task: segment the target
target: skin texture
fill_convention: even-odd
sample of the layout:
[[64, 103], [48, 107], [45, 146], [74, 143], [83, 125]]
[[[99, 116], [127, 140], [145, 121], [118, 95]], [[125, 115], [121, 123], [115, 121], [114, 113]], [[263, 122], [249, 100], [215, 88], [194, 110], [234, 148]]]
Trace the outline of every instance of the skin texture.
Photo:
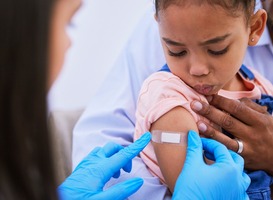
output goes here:
[[[273, 175], [273, 156], [272, 152], [273, 142], [273, 117], [267, 113], [266, 109], [248, 99], [244, 98], [239, 101], [228, 99], [218, 95], [209, 98], [211, 101], [209, 106], [207, 103], [194, 101], [191, 104], [192, 108], [199, 114], [207, 118], [225, 129], [243, 142], [244, 146], [244, 150], [241, 154], [245, 160], [245, 167], [249, 169], [258, 170], [264, 170]], [[198, 126], [200, 131], [204, 136], [212, 138], [224, 144], [230, 149], [234, 151], [238, 151], [238, 145], [236, 141], [228, 137], [217, 130], [201, 121], [199, 121]]]
[[[258, 41], [265, 27], [266, 15], [265, 11], [261, 10], [252, 17], [247, 27], [243, 12], [237, 17], [229, 15], [222, 7], [216, 6], [211, 6], [205, 3], [198, 5], [189, 3], [187, 6], [170, 5], [165, 9], [159, 11], [157, 16], [155, 17], [158, 23], [163, 48], [167, 63], [173, 73], [179, 77], [192, 88], [201, 94], [210, 95], [217, 93], [220, 89], [233, 90], [245, 90], [237, 73], [242, 63], [246, 49], [248, 45], [255, 45]], [[173, 191], [174, 186], [178, 175], [183, 166], [185, 155], [185, 147], [179, 147], [172, 145], [166, 145], [153, 143], [155, 151], [161, 171], [170, 190]], [[183, 107], [177, 107], [168, 112], [152, 124], [151, 130], [161, 130], [183, 132], [187, 132], [191, 129], [196, 131], [197, 125], [191, 115]]]
[[[233, 90], [241, 90], [245, 89], [240, 79], [236, 74], [241, 66], [248, 44], [250, 32], [250, 28], [246, 28], [244, 18], [240, 17], [236, 18], [228, 16], [225, 10], [219, 6], [215, 8], [207, 4], [199, 6], [190, 4], [189, 6], [182, 6], [170, 5], [166, 10], [160, 11], [157, 19], [162, 40], [162, 44], [168, 65], [173, 74], [181, 78], [185, 83], [193, 88], [198, 92], [207, 95], [217, 93], [220, 89]], [[217, 38], [224, 38], [219, 41], [211, 41]]]
[[[198, 104], [195, 100], [191, 105], [196, 112], [224, 128], [242, 141], [244, 145], [244, 151], [240, 154], [244, 157], [245, 163], [245, 167], [254, 170], [263, 170], [273, 176], [273, 156], [272, 152], [273, 140], [273, 118], [260, 106], [247, 99], [242, 99], [239, 101], [234, 101], [215, 95], [213, 98], [209, 96], [211, 106], [203, 102]], [[236, 151], [238, 150], [238, 146], [237, 142], [231, 139], [212, 127], [201, 121], [198, 124], [199, 131], [205, 136], [216, 140], [223, 143], [230, 149]], [[264, 9], [267, 11], [268, 16], [267, 23], [268, 28], [271, 38], [272, 43], [273, 41], [273, 0], [262, 1]], [[241, 115], [241, 113], [245, 113], [246, 111], [248, 115]], [[273, 198], [273, 194], [271, 192], [271, 198]], [[246, 119], [245, 116], [249, 116]]]
[[[161, 171], [170, 190], [173, 192], [176, 180], [180, 173], [182, 169], [185, 160], [186, 154], [186, 146], [182, 146], [174, 145], [163, 144], [153, 143], [153, 145], [156, 155], [158, 163], [160, 167]], [[188, 111], [181, 107], [176, 107], [161, 117], [151, 126], [151, 130], [164, 130], [176, 132], [182, 132], [186, 133], [190, 130], [198, 130], [195, 122], [192, 116]]]
[[[221, 127], [225, 128], [230, 133], [241, 140], [244, 145], [244, 149], [241, 154], [244, 158], [246, 168], [256, 170], [263, 170], [273, 176], [273, 156], [272, 152], [273, 140], [273, 117], [268, 114], [263, 107], [260, 106], [247, 99], [242, 99], [239, 101], [230, 100], [220, 96], [216, 95], [212, 97], [209, 97], [211, 106], [203, 102], [192, 101], [191, 108], [198, 113]], [[223, 134], [209, 125], [202, 121], [198, 121], [198, 126], [200, 133], [207, 137], [212, 138], [222, 143], [227, 146], [227, 148], [237, 151], [238, 150], [238, 146], [237, 142]], [[263, 2], [263, 6], [268, 15], [267, 24], [271, 39], [273, 43], [273, 0], [268, 0]], [[271, 198], [273, 198], [273, 193], [271, 193]], [[272, 192], [272, 185], [271, 190]]]
[[49, 69], [49, 73], [48, 88], [50, 88], [50, 87], [57, 77], [61, 70], [64, 62], [65, 56], [66, 53], [70, 46], [70, 39], [66, 31], [66, 28], [68, 24], [69, 24], [72, 17], [79, 8], [81, 5], [82, 1], [80, 0], [57, 0], [55, 3], [53, 10], [51, 27], [50, 36]]

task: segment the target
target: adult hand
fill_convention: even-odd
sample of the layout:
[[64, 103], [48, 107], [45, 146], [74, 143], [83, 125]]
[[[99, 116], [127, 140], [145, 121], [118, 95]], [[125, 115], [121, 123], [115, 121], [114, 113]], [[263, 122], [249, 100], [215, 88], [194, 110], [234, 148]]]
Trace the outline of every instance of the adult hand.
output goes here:
[[74, 199], [95, 200], [103, 200], [108, 199], [123, 200], [134, 193], [142, 186], [143, 182], [142, 178], [134, 178], [118, 184], [104, 191], [103, 190], [104, 185], [109, 181], [111, 177], [119, 177], [121, 167], [126, 173], [131, 171], [132, 164], [131, 160], [141, 152], [150, 141], [151, 137], [151, 134], [147, 132], [142, 137], [132, 144], [124, 148], [120, 145], [113, 143], [109, 143], [102, 147], [98, 147], [93, 150], [76, 168], [68, 178], [58, 187], [58, 191], [60, 196], [62, 200]]
[[[239, 100], [231, 100], [218, 95], [209, 96], [208, 98], [210, 105], [204, 102], [193, 101], [191, 104], [192, 109], [197, 113], [203, 116], [223, 128], [230, 133], [236, 138], [242, 141], [244, 147], [241, 154], [244, 158], [245, 162], [245, 168], [255, 170], [264, 170], [273, 176], [273, 117], [267, 113], [266, 109], [250, 100], [245, 98]], [[199, 121], [198, 126], [200, 133], [205, 136], [212, 138], [222, 143], [232, 150], [236, 152], [238, 151], [238, 141], [227, 136], [203, 121]]]
[[[230, 199], [243, 200], [248, 199], [246, 191], [250, 183], [250, 178], [243, 172], [244, 164], [243, 158], [239, 155], [229, 150], [223, 145], [214, 140], [203, 138], [201, 140], [197, 133], [193, 131], [189, 131], [187, 153], [183, 169], [177, 180], [173, 196], [173, 200], [202, 199], [209, 199], [213, 200], [224, 199]], [[203, 156], [203, 148], [209, 154], [213, 155], [215, 159], [215, 163], [211, 165], [207, 165], [204, 161]]]

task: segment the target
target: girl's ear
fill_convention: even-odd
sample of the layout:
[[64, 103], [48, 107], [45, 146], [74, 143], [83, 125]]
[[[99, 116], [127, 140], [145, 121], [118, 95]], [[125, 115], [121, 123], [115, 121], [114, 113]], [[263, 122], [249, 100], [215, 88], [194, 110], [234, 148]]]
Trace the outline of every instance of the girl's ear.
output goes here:
[[257, 44], [266, 26], [267, 14], [265, 10], [263, 9], [259, 9], [255, 14], [251, 16], [250, 22], [250, 26], [251, 32], [250, 32], [248, 45], [253, 46]]

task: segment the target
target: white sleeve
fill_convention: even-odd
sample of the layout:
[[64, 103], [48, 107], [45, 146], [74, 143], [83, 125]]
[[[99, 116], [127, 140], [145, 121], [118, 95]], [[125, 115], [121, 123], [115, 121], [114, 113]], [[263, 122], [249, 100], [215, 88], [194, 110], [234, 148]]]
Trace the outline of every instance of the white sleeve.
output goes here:
[[[136, 105], [137, 97], [143, 81], [152, 73], [158, 70], [164, 65], [165, 61], [160, 41], [156, 23], [153, 18], [153, 3], [151, 3], [135, 28], [125, 47], [113, 66], [109, 74], [95, 96], [93, 98], [85, 111], [76, 125], [73, 134], [73, 153], [72, 157], [73, 163], [73, 169], [95, 146], [101, 146], [110, 141], [118, 143], [125, 146], [132, 143], [134, 130]], [[144, 180], [144, 184], [138, 192], [128, 199], [153, 199], [157, 200], [170, 198], [167, 191], [166, 187], [160, 183], [158, 178], [151, 175], [142, 160], [138, 157], [133, 160], [133, 167], [131, 173], [121, 173], [120, 179], [111, 179], [106, 186], [106, 188], [120, 181], [133, 177], [142, 177]]]

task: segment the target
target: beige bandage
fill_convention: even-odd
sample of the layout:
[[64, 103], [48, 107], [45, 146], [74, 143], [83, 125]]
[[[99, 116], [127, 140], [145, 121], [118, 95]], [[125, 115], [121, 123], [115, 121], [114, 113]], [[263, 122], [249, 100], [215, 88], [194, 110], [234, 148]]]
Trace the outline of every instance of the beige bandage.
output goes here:
[[187, 141], [188, 133], [180, 132], [165, 131], [159, 130], [154, 130], [150, 132], [152, 133], [152, 141], [156, 143], [172, 144], [184, 146], [187, 146]]

